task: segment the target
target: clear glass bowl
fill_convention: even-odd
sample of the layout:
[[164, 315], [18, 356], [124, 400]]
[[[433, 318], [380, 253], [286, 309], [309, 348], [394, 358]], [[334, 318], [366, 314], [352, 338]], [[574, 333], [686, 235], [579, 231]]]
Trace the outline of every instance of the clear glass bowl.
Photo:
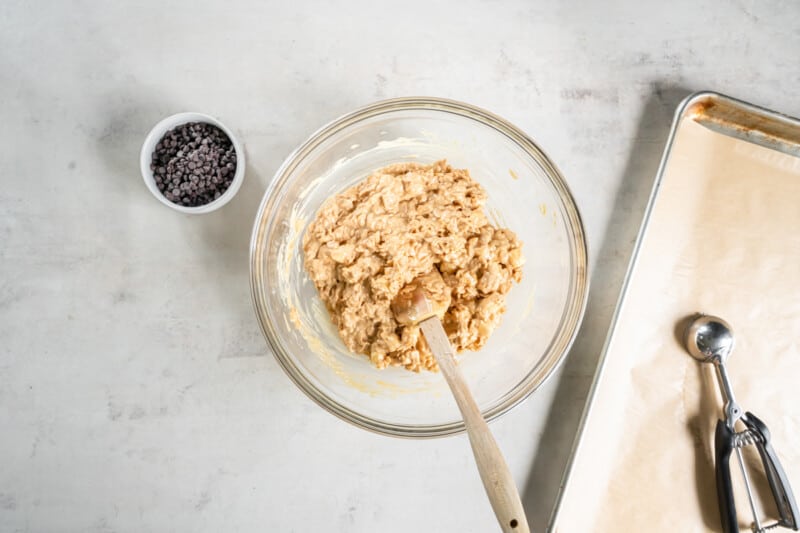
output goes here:
[[463, 432], [464, 423], [440, 373], [414, 373], [401, 368], [375, 369], [365, 356], [350, 353], [343, 344], [303, 266], [302, 235], [323, 201], [364, 179], [374, 170], [395, 162], [416, 161], [427, 163], [446, 158], [455, 168], [466, 168], [488, 193], [487, 212], [495, 223], [514, 230], [522, 241], [526, 262], [521, 283], [511, 288], [503, 321], [482, 350], [462, 353], [459, 364], [485, 417], [491, 420], [510, 410], [542, 384], [565, 356], [582, 320], [588, 289], [586, 241], [579, 212], [561, 174], [536, 144], [517, 128], [488, 112], [463, 103], [435, 98], [401, 98], [379, 102], [347, 115], [320, 129], [286, 159], [267, 189], [255, 221], [251, 243], [251, 290], [259, 323], [278, 361], [298, 387], [322, 407], [353, 424], [380, 433], [406, 437], [428, 437]]

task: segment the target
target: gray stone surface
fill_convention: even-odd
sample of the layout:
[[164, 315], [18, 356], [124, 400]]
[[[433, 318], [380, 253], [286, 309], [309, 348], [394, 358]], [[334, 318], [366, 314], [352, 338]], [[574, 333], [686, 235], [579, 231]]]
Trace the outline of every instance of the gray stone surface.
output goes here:
[[[250, 309], [247, 263], [249, 230], [260, 196], [279, 163], [306, 136], [333, 117], [380, 98], [417, 94], [451, 97], [490, 109], [526, 130], [562, 168], [583, 213], [591, 246], [592, 288], [584, 327], [562, 371], [525, 403], [492, 426], [526, 500], [532, 526], [542, 532], [551, 510], [676, 105], [693, 90], [713, 89], [794, 115], [800, 115], [800, 5], [793, 1], [427, 2], [187, 2], [45, 2], [14, 0], [0, 4], [0, 394], [0, 531], [258, 531], [295, 532], [494, 531], [496, 527], [464, 436], [423, 442], [385, 438], [351, 427], [320, 409], [295, 388], [270, 355]], [[216, 214], [191, 219], [170, 211], [149, 195], [138, 173], [138, 152], [145, 133], [163, 116], [185, 110], [212, 113], [234, 129], [245, 143], [248, 157], [247, 178], [237, 198]]]

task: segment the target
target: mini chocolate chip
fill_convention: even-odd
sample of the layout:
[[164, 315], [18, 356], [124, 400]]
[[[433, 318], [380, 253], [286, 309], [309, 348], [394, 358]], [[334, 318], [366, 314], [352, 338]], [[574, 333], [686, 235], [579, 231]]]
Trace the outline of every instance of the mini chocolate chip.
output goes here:
[[236, 165], [236, 154], [232, 142], [222, 130], [209, 124], [196, 122], [182, 125], [167, 132], [158, 142], [152, 155], [151, 166], [157, 187], [167, 199], [175, 203], [191, 206], [199, 206], [219, 198], [231, 184]]

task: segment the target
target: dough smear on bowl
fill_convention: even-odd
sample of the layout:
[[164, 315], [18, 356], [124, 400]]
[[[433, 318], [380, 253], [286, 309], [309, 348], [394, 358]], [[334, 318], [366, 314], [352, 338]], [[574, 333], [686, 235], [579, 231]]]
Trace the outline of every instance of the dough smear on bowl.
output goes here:
[[305, 268], [318, 290], [344, 343], [351, 351], [366, 355], [376, 367], [402, 366], [411, 371], [439, 370], [418, 326], [403, 326], [396, 321], [390, 303], [404, 286], [420, 275], [439, 269], [445, 287], [427, 287], [432, 294], [450, 291], [451, 303], [441, 320], [456, 351], [480, 349], [497, 326], [505, 309], [505, 296], [514, 282], [521, 281], [523, 261], [522, 244], [511, 230], [493, 227], [483, 210], [487, 194], [465, 169], [454, 169], [443, 160], [433, 164], [399, 163], [377, 170], [362, 182], [327, 200], [321, 207], [304, 235]]

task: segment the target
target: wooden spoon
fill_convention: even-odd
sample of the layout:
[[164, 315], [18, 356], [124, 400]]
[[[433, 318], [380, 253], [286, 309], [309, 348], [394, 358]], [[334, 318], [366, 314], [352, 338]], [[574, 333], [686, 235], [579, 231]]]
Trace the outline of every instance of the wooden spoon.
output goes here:
[[486, 492], [503, 532], [508, 533], [529, 533], [530, 531], [517, 488], [502, 454], [467, 385], [456, 363], [453, 350], [440, 319], [449, 307], [451, 294], [438, 271], [434, 271], [417, 278], [403, 288], [392, 303], [392, 310], [398, 322], [405, 325], [419, 325], [462, 414], [476, 464]]

